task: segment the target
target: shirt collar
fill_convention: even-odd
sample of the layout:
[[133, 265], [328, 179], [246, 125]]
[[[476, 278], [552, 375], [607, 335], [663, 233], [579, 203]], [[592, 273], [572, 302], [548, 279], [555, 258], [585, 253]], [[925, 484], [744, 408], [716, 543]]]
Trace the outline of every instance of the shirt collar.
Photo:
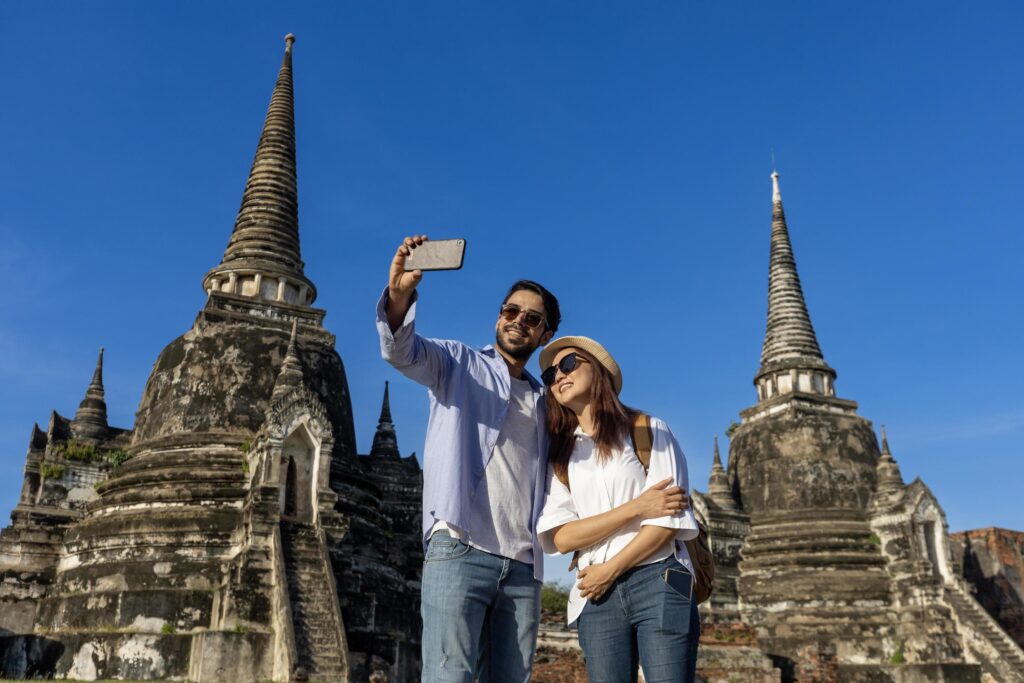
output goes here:
[[[527, 380], [534, 392], [544, 394], [544, 389], [540, 382], [524, 367], [523, 374], [523, 379]], [[481, 353], [504, 364], [504, 358], [500, 357], [496, 349], [493, 345], [489, 344], [480, 349]]]

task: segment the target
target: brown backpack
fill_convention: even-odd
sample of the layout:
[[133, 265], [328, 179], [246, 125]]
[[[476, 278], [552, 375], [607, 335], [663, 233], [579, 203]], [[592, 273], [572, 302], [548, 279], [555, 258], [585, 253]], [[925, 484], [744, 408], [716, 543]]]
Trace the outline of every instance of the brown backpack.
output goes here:
[[[715, 571], [713, 556], [706, 526], [698, 520], [698, 536], [692, 540], [684, 541], [695, 572], [695, 580], [694, 593], [698, 604], [705, 602], [712, 594]], [[645, 472], [649, 472], [649, 466], [653, 441], [653, 435], [648, 415], [640, 413], [635, 418], [631, 433], [634, 450]], [[569, 568], [570, 572], [576, 567], [580, 551], [575, 551]], [[561, 482], [568, 487], [568, 481]]]

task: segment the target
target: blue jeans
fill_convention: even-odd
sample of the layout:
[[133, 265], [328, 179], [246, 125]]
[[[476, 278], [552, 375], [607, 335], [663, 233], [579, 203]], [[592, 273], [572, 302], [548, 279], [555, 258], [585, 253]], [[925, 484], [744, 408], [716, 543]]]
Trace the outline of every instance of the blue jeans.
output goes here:
[[432, 683], [527, 683], [530, 677], [539, 625], [541, 584], [533, 577], [533, 565], [498, 556], [470, 547], [441, 530], [431, 537], [425, 557], [421, 588], [422, 640], [422, 681]]
[[686, 587], [674, 580], [675, 588], [664, 580], [665, 570], [685, 573], [676, 574], [674, 578], [685, 577], [688, 582], [691, 578], [673, 556], [662, 561], [636, 567], [624, 573], [599, 600], [587, 602], [578, 620], [579, 637], [591, 683], [623, 683], [637, 681], [638, 664], [642, 666], [646, 683], [688, 683], [695, 680], [700, 624], [696, 602], [686, 595]]

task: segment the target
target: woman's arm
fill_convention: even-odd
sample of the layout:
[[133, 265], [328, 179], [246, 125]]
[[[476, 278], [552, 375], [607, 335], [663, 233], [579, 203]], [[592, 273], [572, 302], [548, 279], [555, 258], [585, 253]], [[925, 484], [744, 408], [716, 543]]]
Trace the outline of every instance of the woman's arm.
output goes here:
[[560, 553], [566, 553], [589, 547], [603, 540], [624, 526], [637, 520], [656, 518], [672, 515], [684, 509], [688, 504], [688, 499], [679, 486], [670, 486], [672, 478], [667, 478], [659, 482], [636, 498], [606, 512], [566, 523], [554, 530], [552, 540]]
[[600, 598], [621, 574], [630, 569], [649, 557], [672, 540], [678, 533], [678, 529], [654, 526], [644, 526], [627, 546], [607, 562], [586, 567], [578, 573], [580, 593], [583, 598], [594, 600]]

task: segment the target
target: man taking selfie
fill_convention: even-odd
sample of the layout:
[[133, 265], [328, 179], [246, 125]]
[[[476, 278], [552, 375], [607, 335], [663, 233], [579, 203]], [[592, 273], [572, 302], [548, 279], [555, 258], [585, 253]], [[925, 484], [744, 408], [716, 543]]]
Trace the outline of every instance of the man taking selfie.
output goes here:
[[422, 582], [422, 681], [431, 682], [473, 681], [526, 683], [530, 676], [539, 622], [543, 553], [533, 531], [543, 503], [547, 447], [541, 384], [524, 369], [533, 352], [551, 339], [561, 321], [558, 301], [546, 288], [525, 279], [512, 285], [500, 307], [495, 326], [495, 345], [477, 349], [457, 341], [422, 338], [414, 332], [420, 270], [405, 271], [406, 258], [427, 241], [424, 236], [406, 237], [391, 262], [388, 286], [377, 305], [377, 323], [383, 358], [407, 377], [429, 388], [430, 412], [424, 449], [423, 532], [427, 543]]

